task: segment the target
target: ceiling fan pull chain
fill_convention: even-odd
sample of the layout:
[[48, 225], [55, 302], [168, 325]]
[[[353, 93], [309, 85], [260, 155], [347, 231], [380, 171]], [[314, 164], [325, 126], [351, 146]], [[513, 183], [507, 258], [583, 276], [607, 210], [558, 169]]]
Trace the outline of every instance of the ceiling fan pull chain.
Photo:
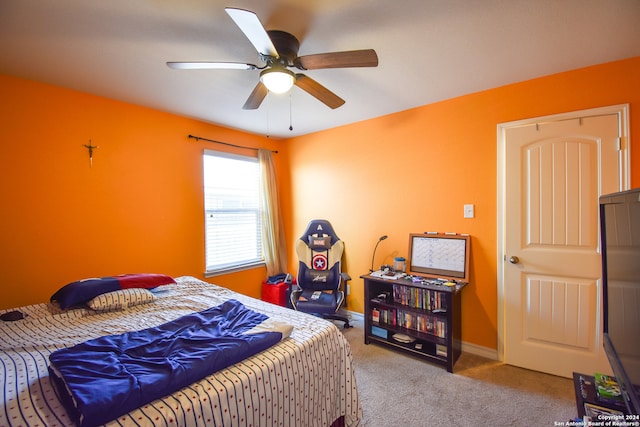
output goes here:
[[290, 112], [290, 123], [289, 130], [292, 131], [293, 131], [292, 120], [292, 94], [290, 90], [289, 94]]
[[266, 137], [269, 138], [270, 138], [270, 113], [269, 115], [270, 109], [270, 98], [268, 98], [266, 104], [266, 109], [267, 133]]

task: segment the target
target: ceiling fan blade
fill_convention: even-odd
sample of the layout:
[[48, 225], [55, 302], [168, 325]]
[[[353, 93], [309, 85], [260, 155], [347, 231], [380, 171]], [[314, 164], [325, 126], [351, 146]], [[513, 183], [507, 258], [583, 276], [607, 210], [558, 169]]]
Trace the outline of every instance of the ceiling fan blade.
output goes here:
[[247, 10], [234, 8], [225, 8], [225, 10], [259, 53], [263, 55], [268, 55], [274, 57], [278, 57], [278, 53], [264, 27], [255, 13]]
[[252, 92], [243, 106], [243, 109], [250, 110], [257, 109], [261, 104], [268, 92], [268, 90], [262, 82], [258, 82], [258, 83], [255, 87]]
[[311, 78], [303, 74], [296, 74], [296, 80], [295, 85], [299, 87], [322, 102], [330, 108], [335, 109], [343, 105], [345, 101], [334, 93]]
[[298, 68], [308, 70], [330, 68], [368, 67], [376, 67], [378, 64], [378, 57], [374, 49], [366, 49], [364, 50], [357, 50], [307, 55], [296, 58], [295, 65]]
[[173, 69], [238, 69], [251, 70], [259, 68], [253, 64], [230, 62], [217, 62], [199, 61], [194, 62], [167, 62], [167, 66]]

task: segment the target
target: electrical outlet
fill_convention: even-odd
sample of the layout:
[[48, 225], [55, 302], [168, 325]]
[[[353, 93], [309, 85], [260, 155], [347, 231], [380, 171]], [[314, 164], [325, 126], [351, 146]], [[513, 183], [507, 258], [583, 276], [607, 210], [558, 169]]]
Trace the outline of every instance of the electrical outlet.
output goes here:
[[348, 297], [350, 294], [350, 284], [347, 284], [346, 287], [346, 293]]
[[474, 218], [474, 205], [472, 204], [465, 204], [464, 207], [464, 218]]

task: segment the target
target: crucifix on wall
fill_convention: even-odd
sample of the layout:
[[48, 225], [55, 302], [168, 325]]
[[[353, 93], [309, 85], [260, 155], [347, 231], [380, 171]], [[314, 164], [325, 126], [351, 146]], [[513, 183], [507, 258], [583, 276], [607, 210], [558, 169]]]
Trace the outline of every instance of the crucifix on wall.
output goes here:
[[84, 144], [84, 148], [85, 146], [88, 150], [90, 162], [90, 168], [92, 168], [93, 153], [94, 149], [96, 149], [100, 147], [98, 146], [94, 146], [92, 145], [92, 141], [90, 140], [88, 145], [86, 144]]

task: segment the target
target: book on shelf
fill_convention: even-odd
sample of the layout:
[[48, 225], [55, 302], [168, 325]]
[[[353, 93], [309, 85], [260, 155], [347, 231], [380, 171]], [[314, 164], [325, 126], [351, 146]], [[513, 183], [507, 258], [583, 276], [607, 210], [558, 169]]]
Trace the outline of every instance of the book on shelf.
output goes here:
[[441, 311], [446, 311], [446, 307], [445, 298], [442, 292], [428, 289], [408, 286], [404, 286], [399, 284], [393, 284], [393, 299], [396, 303], [414, 308], [432, 311], [436, 310]]
[[382, 328], [374, 326], [372, 326], [371, 329], [371, 334], [383, 339], [387, 339], [388, 337], [388, 331]]
[[594, 373], [595, 382], [595, 386], [596, 392], [598, 399], [604, 402], [610, 402], [614, 403], [619, 402], [623, 403], [623, 397], [618, 383], [616, 379], [612, 376], [599, 373]]
[[[623, 417], [624, 413], [621, 411], [585, 402], [584, 404], [585, 412], [586, 417], [591, 421], [596, 421], [604, 419], [612, 420], [611, 416], [615, 416], [615, 419], [621, 419], [618, 417]], [[601, 425], [616, 425], [614, 424], [603, 424]]]
[[447, 334], [446, 327], [446, 320], [430, 314], [425, 313], [423, 314], [401, 309], [392, 308], [374, 307], [371, 311], [371, 318], [372, 322], [382, 325], [386, 325], [414, 330], [418, 332], [426, 333], [441, 338], [446, 338]]

